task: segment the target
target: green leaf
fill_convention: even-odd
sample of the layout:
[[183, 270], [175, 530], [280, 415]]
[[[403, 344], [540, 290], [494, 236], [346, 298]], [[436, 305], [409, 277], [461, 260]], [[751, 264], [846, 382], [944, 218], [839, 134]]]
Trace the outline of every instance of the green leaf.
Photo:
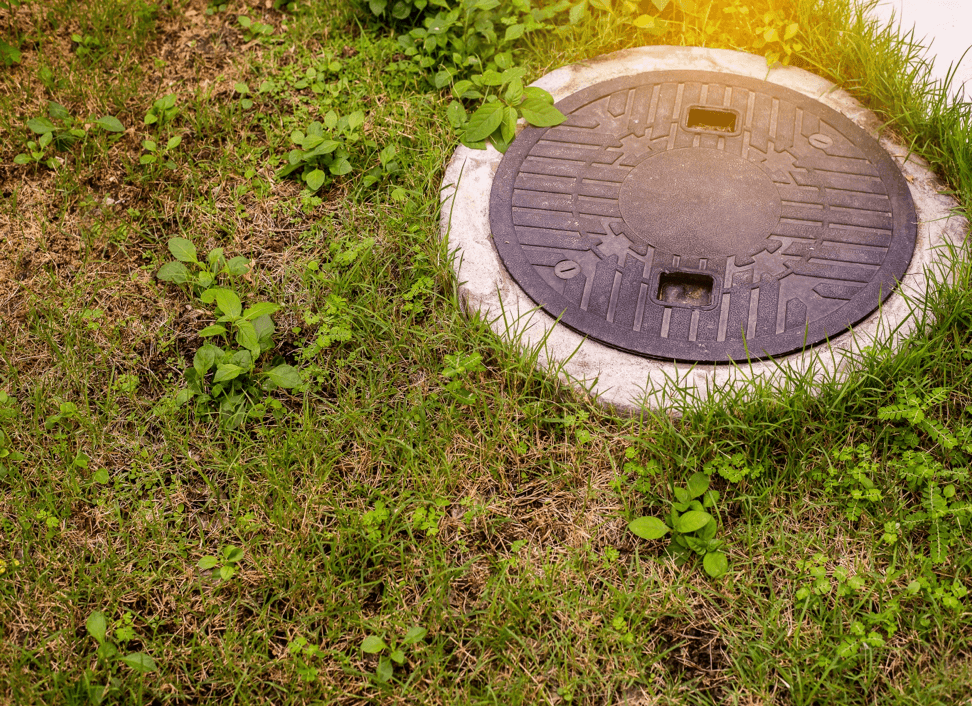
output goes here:
[[181, 262], [173, 261], [162, 266], [157, 274], [157, 278], [162, 281], [170, 281], [179, 284], [185, 284], [189, 279], [189, 272]]
[[230, 565], [222, 565], [220, 569], [219, 573], [222, 580], [229, 580], [234, 576], [236, 572], [236, 568]]
[[[9, 66], [15, 64], [20, 64], [22, 56], [21, 52], [17, 46], [9, 44], [1, 39], [0, 42], [0, 64]], [[0, 6], [4, 6], [2, 2], [0, 2]]]
[[117, 133], [121, 133], [125, 131], [123, 124], [118, 119], [113, 116], [104, 116], [95, 121], [95, 124], [107, 131]]
[[562, 123], [566, 120], [566, 116], [554, 106], [532, 97], [527, 97], [518, 108], [521, 115], [532, 125], [538, 127], [550, 127], [558, 125]]
[[222, 551], [224, 560], [231, 563], [238, 563], [244, 558], [244, 552], [241, 548], [229, 545], [224, 547]]
[[238, 256], [229, 260], [224, 267], [224, 271], [231, 276], [240, 276], [246, 273], [248, 269], [249, 261], [246, 257]]
[[714, 519], [709, 513], [697, 510], [692, 510], [681, 515], [676, 522], [676, 530], [682, 533], [689, 533], [694, 532], [702, 528]]
[[510, 82], [504, 94], [504, 98], [507, 103], [512, 106], [515, 106], [520, 104], [524, 97], [524, 87], [521, 79], [517, 78]]
[[447, 118], [451, 126], [456, 129], [461, 128], [468, 120], [468, 116], [462, 104], [455, 100], [453, 100], [448, 107], [446, 113]]
[[405, 653], [399, 649], [392, 652], [389, 656], [392, 661], [399, 665], [403, 665], [405, 660]]
[[482, 75], [482, 84], [488, 86], [498, 86], [504, 84], [503, 76], [498, 72], [488, 68]]
[[725, 554], [721, 552], [710, 552], [705, 554], [703, 561], [703, 565], [704, 569], [709, 576], [713, 578], [719, 578], [725, 575], [728, 571], [728, 560]]
[[277, 311], [281, 308], [279, 304], [264, 302], [259, 302], [247, 308], [242, 314], [242, 318], [251, 321], [262, 316], [269, 315]]
[[199, 337], [207, 337], [217, 335], [222, 335], [226, 333], [227, 329], [223, 326], [218, 324], [214, 324], [206, 327], [198, 332]]
[[92, 477], [93, 482], [104, 485], [108, 483], [110, 479], [109, 475], [107, 470], [103, 468], [96, 470]]
[[178, 260], [185, 263], [194, 263], [198, 262], [196, 249], [192, 242], [184, 238], [178, 237], [173, 237], [168, 242], [168, 248], [172, 255]]
[[376, 671], [376, 678], [381, 683], [386, 683], [391, 680], [393, 673], [393, 666], [389, 658], [385, 657], [380, 657]]
[[106, 641], [100, 645], [96, 653], [99, 659], [106, 660], [112, 660], [117, 654], [117, 648], [113, 643]]
[[569, 15], [569, 21], [571, 25], [577, 24], [586, 15], [587, 9], [587, 0], [582, 0], [582, 1], [572, 6]]
[[380, 637], [371, 635], [365, 638], [362, 643], [361, 649], [365, 652], [371, 654], [376, 654], [381, 652], [387, 648], [387, 645]]
[[154, 661], [148, 654], [140, 653], [132, 653], [119, 658], [119, 660], [134, 670], [141, 673], [150, 673], [156, 671], [157, 667]]
[[[500, 135], [503, 142], [507, 145], [511, 143], [515, 137], [517, 114], [515, 109], [510, 107], [504, 107], [504, 115], [503, 120], [500, 126]], [[495, 133], [492, 138], [495, 146]], [[505, 152], [504, 149], [499, 151]]]
[[452, 90], [455, 97], [460, 99], [473, 87], [473, 83], [468, 80], [460, 80], [454, 84]]
[[548, 104], [553, 105], [554, 101], [553, 97], [550, 93], [543, 89], [535, 86], [528, 86], [523, 89], [525, 97], [539, 100]]
[[155, 155], [148, 154], [142, 155], [139, 159], [139, 164], [144, 165], [153, 164], [157, 161], [157, 157]]
[[89, 635], [95, 639], [99, 645], [103, 644], [106, 636], [107, 626], [106, 618], [103, 612], [99, 611], [95, 611], [89, 617], [86, 622], [86, 629]]
[[350, 173], [352, 171], [352, 167], [349, 161], [345, 158], [341, 158], [334, 161], [329, 168], [331, 175], [340, 176]]
[[180, 145], [182, 141], [182, 138], [179, 134], [170, 138], [167, 142], [166, 146], [166, 150], [171, 150]]
[[224, 288], [219, 288], [216, 292], [216, 302], [221, 312], [231, 317], [239, 317], [242, 311], [242, 305], [238, 296], [234, 291]]
[[42, 117], [37, 118], [33, 118], [27, 121], [26, 126], [35, 133], [41, 135], [55, 131], [55, 126], [48, 118]]
[[199, 348], [194, 356], [193, 363], [193, 369], [197, 372], [200, 377], [204, 377], [212, 367], [216, 360], [218, 349], [214, 346], [207, 344]]
[[423, 639], [427, 635], [428, 631], [423, 627], [419, 626], [415, 626], [410, 628], [402, 640], [403, 644], [413, 644]]
[[304, 174], [303, 178], [309, 190], [315, 192], [321, 188], [325, 183], [327, 179], [327, 173], [320, 169], [315, 169], [310, 172]]
[[691, 476], [687, 484], [687, 489], [691, 498], [696, 498], [704, 494], [709, 487], [710, 479], [709, 477], [702, 473], [697, 472]]
[[236, 341], [242, 347], [254, 352], [253, 353], [254, 358], [259, 355], [259, 337], [252, 323], [242, 318], [235, 323], [237, 330]]
[[659, 539], [669, 532], [669, 527], [661, 520], [655, 517], [640, 517], [629, 523], [629, 530], [638, 536], [645, 539], [652, 540]]
[[476, 142], [488, 138], [501, 124], [505, 116], [504, 106], [501, 102], [495, 101], [481, 106], [470, 118], [466, 126], [465, 139], [471, 142]]
[[268, 371], [267, 375], [271, 381], [279, 387], [287, 389], [293, 388], [299, 386], [302, 381], [299, 372], [291, 366], [286, 364], [282, 364]]
[[245, 372], [244, 368], [234, 364], [219, 364], [217, 367], [217, 371], [214, 376], [214, 383], [222, 382], [234, 379]]
[[217, 566], [219, 562], [215, 556], [203, 556], [197, 563], [197, 567], [201, 570], [209, 570]]

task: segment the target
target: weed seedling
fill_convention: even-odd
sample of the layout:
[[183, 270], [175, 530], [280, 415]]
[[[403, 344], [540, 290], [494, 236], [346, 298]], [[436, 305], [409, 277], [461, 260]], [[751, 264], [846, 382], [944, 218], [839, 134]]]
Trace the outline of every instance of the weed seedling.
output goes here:
[[167, 159], [168, 154], [180, 145], [182, 141], [182, 137], [178, 135], [169, 138], [164, 146], [160, 148], [156, 142], [150, 139], [144, 140], [142, 144], [147, 153], [142, 155], [139, 160], [140, 165], [151, 165], [163, 159], [166, 161], [162, 162], [167, 169], [174, 170], [177, 166], [171, 158]]
[[411, 628], [401, 640], [400, 644], [393, 639], [389, 645], [379, 636], [372, 635], [364, 638], [361, 648], [365, 653], [380, 655], [374, 677], [381, 683], [386, 683], [392, 679], [394, 672], [395, 665], [403, 666], [407, 657], [402, 647], [410, 646], [419, 642], [427, 635], [427, 630], [419, 625]]
[[[14, 163], [19, 165], [42, 164], [52, 169], [58, 165], [60, 159], [49, 154], [48, 147], [53, 151], [62, 151], [83, 140], [88, 134], [82, 123], [73, 117], [62, 105], [52, 101], [48, 105], [48, 117], [36, 117], [28, 120], [26, 125], [33, 133], [39, 136], [36, 141], [31, 140], [26, 143], [27, 152], [14, 156]], [[118, 119], [113, 116], [103, 116], [91, 122], [107, 132], [118, 133], [124, 132], [124, 127]]]
[[[100, 611], [94, 611], [86, 621], [86, 631], [98, 644], [97, 656], [99, 663], [107, 665], [115, 661], [121, 662], [137, 672], [148, 673], [156, 671], [157, 667], [151, 656], [141, 652], [130, 653], [119, 657], [119, 649], [115, 643], [107, 638], [107, 620], [105, 614]], [[113, 631], [116, 642], [123, 643], [134, 639], [134, 630], [131, 618]]]
[[639, 537], [650, 540], [659, 539], [669, 533], [673, 535], [668, 551], [675, 556], [677, 563], [683, 563], [694, 553], [703, 557], [703, 568], [711, 578], [720, 578], [728, 572], [728, 559], [720, 549], [725, 542], [715, 539], [717, 528], [716, 520], [705, 508], [714, 508], [719, 496], [718, 491], [708, 490], [710, 479], [702, 473], [696, 473], [691, 476], [686, 487], [673, 487], [675, 501], [671, 503], [671, 509], [664, 521], [655, 517], [640, 517], [629, 523], [629, 529]]
[[144, 124], [149, 125], [156, 124], [163, 125], [172, 121], [180, 110], [176, 106], [176, 94], [170, 93], [154, 101], [153, 105], [147, 112], [144, 118]]
[[203, 556], [197, 563], [197, 568], [203, 571], [219, 569], [218, 574], [222, 580], [226, 581], [230, 579], [237, 573], [239, 565], [243, 558], [244, 554], [243, 550], [237, 547], [227, 545], [222, 548], [219, 558], [211, 555]]
[[296, 173], [310, 192], [315, 192], [329, 182], [332, 178], [349, 174], [353, 169], [349, 159], [351, 155], [351, 147], [363, 139], [361, 128], [366, 120], [363, 112], [356, 111], [347, 116], [339, 116], [333, 111], [328, 111], [323, 122], [314, 121], [308, 125], [306, 133], [299, 130], [292, 132], [291, 139], [299, 148], [290, 151], [286, 158], [287, 164], [277, 172], [277, 177], [282, 178]]
[[243, 31], [244, 41], [249, 42], [255, 39], [260, 39], [267, 37], [273, 33], [274, 29], [271, 25], [254, 20], [245, 15], [238, 16], [238, 23]]

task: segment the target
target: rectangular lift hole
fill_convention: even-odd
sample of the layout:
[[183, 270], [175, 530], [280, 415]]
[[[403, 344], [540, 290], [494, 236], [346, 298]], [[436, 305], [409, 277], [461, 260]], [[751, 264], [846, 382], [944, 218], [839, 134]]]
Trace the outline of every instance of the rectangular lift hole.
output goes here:
[[670, 273], [661, 273], [659, 280], [659, 289], [657, 297], [659, 301], [680, 306], [703, 307], [709, 306], [712, 300], [714, 281], [712, 277], [707, 275], [683, 272], [674, 272]]
[[737, 116], [734, 111], [697, 107], [691, 107], [688, 112], [686, 127], [690, 129], [703, 130], [727, 133], [735, 133]]

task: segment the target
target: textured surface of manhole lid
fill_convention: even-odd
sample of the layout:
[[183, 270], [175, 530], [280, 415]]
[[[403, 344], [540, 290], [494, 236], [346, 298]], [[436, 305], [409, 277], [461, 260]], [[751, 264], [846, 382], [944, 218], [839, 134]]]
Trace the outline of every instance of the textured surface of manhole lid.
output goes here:
[[906, 272], [915, 246], [917, 219], [908, 186], [892, 159], [865, 131], [829, 107], [787, 88], [747, 77], [698, 71], [657, 71], [605, 81], [575, 93], [556, 103], [569, 119], [557, 128], [526, 128], [507, 151], [494, 178], [490, 200], [490, 224], [495, 246], [507, 270], [532, 299], [570, 328], [614, 347], [654, 358], [690, 361], [740, 361], [787, 354], [836, 336], [874, 311]]

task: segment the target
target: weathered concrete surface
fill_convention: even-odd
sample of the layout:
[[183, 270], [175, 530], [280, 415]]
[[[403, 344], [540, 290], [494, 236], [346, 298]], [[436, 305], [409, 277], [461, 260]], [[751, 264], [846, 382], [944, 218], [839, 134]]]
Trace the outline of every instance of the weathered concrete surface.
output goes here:
[[[749, 364], [687, 365], [647, 359], [593, 342], [565, 327], [538, 308], [507, 273], [490, 239], [489, 200], [492, 179], [503, 156], [491, 147], [486, 150], [457, 149], [444, 175], [441, 197], [441, 231], [453, 252], [461, 295], [467, 310], [479, 310], [497, 334], [525, 348], [538, 350], [540, 364], [588, 390], [604, 404], [634, 415], [646, 406], [678, 413], [683, 406], [705, 398], [717, 389], [760, 381], [783, 385], [789, 377], [818, 380], [844, 373], [864, 347], [894, 345], [916, 328], [929, 280], [947, 276], [948, 249], [960, 247], [968, 227], [964, 220], [951, 214], [957, 202], [940, 193], [942, 186], [923, 160], [909, 155], [907, 148], [882, 137], [881, 144], [892, 154], [908, 180], [920, 222], [915, 254], [899, 289], [880, 308], [851, 331], [807, 352]], [[876, 137], [881, 123], [850, 95], [821, 78], [790, 66], [767, 70], [764, 58], [737, 52], [696, 48], [646, 47], [619, 52], [556, 70], [532, 84], [545, 88], [558, 100], [595, 83], [621, 76], [656, 70], [699, 70], [732, 73], [771, 81], [812, 97], [845, 115]]]

